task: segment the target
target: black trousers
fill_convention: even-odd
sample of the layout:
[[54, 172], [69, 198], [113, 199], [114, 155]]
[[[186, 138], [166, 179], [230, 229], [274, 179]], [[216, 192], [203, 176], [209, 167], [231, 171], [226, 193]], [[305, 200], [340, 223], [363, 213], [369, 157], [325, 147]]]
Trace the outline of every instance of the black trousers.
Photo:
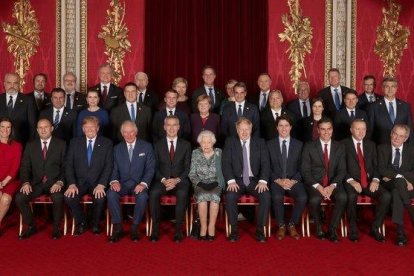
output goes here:
[[387, 182], [384, 182], [384, 186], [392, 193], [392, 221], [400, 226], [404, 225], [404, 207], [408, 212], [413, 223], [414, 223], [414, 209], [411, 205], [411, 199], [414, 198], [414, 190], [408, 191], [407, 187], [407, 183], [405, 179], [401, 178], [395, 178]]
[[53, 202], [52, 206], [53, 216], [53, 226], [58, 227], [61, 221], [63, 214], [63, 187], [61, 191], [62, 192], [50, 193], [51, 184], [40, 183], [32, 186], [32, 192], [28, 195], [21, 193], [23, 192], [17, 192], [15, 200], [16, 200], [16, 204], [20, 210], [22, 215], [23, 221], [26, 225], [34, 225], [33, 218], [33, 213], [30, 207], [30, 201], [35, 198], [43, 194], [50, 195]]

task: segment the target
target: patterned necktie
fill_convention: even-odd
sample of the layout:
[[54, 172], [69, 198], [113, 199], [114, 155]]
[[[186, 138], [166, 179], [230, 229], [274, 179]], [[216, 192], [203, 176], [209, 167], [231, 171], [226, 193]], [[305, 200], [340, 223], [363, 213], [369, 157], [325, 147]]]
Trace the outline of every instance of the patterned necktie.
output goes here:
[[323, 178], [323, 183], [322, 183], [324, 187], [328, 186], [329, 182], [328, 174], [329, 170], [329, 159], [328, 148], [328, 144], [324, 144], [324, 150], [323, 154], [324, 160], [325, 174]]
[[307, 106], [305, 101], [303, 101], [302, 104], [302, 108], [303, 118], [307, 117], [308, 115], [308, 111]]
[[398, 170], [400, 166], [400, 157], [401, 159], [400, 149], [398, 148], [395, 149], [395, 154], [394, 158], [393, 163], [392, 163], [395, 169]]
[[13, 97], [11, 96], [9, 96], [9, 100], [7, 104], [8, 112], [9, 116], [11, 115], [13, 108]]
[[57, 128], [59, 124], [60, 120], [60, 110], [56, 110], [56, 112], [53, 124], [54, 128]]
[[365, 188], [368, 186], [368, 182], [366, 169], [365, 160], [362, 151], [360, 142], [358, 142], [357, 145], [357, 153], [358, 161], [360, 169], [360, 183], [363, 188]]
[[88, 166], [90, 167], [91, 160], [92, 154], [92, 140], [88, 140], [87, 152], [87, 156]]
[[250, 182], [249, 169], [249, 163], [247, 151], [246, 141], [243, 141], [242, 151], [243, 155], [243, 174], [242, 176], [243, 180], [243, 184], [246, 186], [248, 186]]
[[175, 142], [171, 140], [170, 143], [170, 149], [169, 154], [171, 163], [173, 161], [175, 154], [174, 143]]
[[238, 110], [237, 115], [239, 118], [243, 116], [242, 109], [242, 105], [238, 105]]
[[133, 153], [133, 148], [132, 144], [129, 144], [128, 152], [130, 163], [132, 161]]
[[389, 115], [392, 122], [394, 125], [395, 119], [395, 114], [393, 102], [389, 102]]
[[169, 116], [173, 116], [174, 115], [172, 110], [169, 110]]
[[66, 99], [66, 107], [69, 111], [70, 110], [72, 109], [71, 102], [71, 98], [70, 94], [67, 94]]
[[209, 92], [209, 97], [211, 98], [212, 106], [216, 105], [215, 104], [215, 100], [213, 90], [213, 88], [211, 87], [208, 88]]
[[282, 178], [287, 178], [287, 149], [286, 140], [283, 140], [282, 143]]
[[350, 111], [351, 115], [350, 116], [351, 120], [354, 120], [355, 119], [355, 115], [353, 110]]
[[337, 110], [339, 110], [341, 106], [341, 100], [340, 102], [339, 92], [337, 88], [335, 88], [334, 91], [335, 96], [334, 99], [335, 105]]
[[369, 97], [369, 102], [372, 103], [374, 102], [374, 97], [375, 96], [371, 95]]
[[108, 89], [106, 85], [104, 85], [103, 88], [102, 97], [103, 103], [105, 102], [108, 94]]
[[267, 101], [266, 97], [266, 93], [263, 92], [262, 95], [262, 100], [260, 106], [260, 111], [264, 110], [266, 106]]
[[275, 114], [275, 120], [279, 117], [279, 113], [277, 111]]
[[136, 113], [135, 109], [134, 104], [132, 104], [130, 105], [131, 119], [134, 123], [136, 119]]

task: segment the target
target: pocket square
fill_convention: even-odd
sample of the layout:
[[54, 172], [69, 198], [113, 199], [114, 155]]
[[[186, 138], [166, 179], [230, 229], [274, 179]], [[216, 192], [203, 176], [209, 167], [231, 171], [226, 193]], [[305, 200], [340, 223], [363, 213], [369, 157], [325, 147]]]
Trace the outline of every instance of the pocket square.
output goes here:
[[119, 97], [117, 96], [111, 96], [110, 98], [112, 99], [117, 98]]
[[139, 157], [141, 156], [145, 156], [145, 153], [141, 153], [140, 152]]

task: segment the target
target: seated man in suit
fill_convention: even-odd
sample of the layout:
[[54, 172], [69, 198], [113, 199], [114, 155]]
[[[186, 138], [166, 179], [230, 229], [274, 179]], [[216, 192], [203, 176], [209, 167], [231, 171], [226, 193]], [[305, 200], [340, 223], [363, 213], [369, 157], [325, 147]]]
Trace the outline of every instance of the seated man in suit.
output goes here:
[[168, 194], [172, 194], [176, 196], [175, 220], [176, 218], [174, 241], [178, 243], [182, 241], [183, 235], [181, 230], [189, 198], [190, 183], [188, 176], [190, 169], [191, 156], [192, 152], [190, 143], [178, 137], [178, 133], [180, 126], [180, 122], [178, 117], [169, 115], [164, 119], [164, 128], [166, 133], [166, 137], [157, 141], [154, 145], [155, 157], [157, 163], [156, 168], [155, 178], [150, 191], [150, 209], [153, 223], [152, 232], [150, 239], [153, 242], [157, 242], [159, 238], [160, 208], [160, 199], [162, 195]]
[[382, 99], [384, 97], [374, 92], [376, 91], [375, 90], [376, 86], [376, 80], [374, 76], [372, 75], [365, 75], [363, 79], [364, 92], [361, 93], [358, 98], [358, 107], [366, 112], [370, 111], [369, 110], [370, 104]]
[[413, 186], [414, 180], [414, 164], [413, 160], [414, 152], [414, 147], [408, 143], [405, 143], [409, 136], [410, 130], [407, 125], [400, 124], [396, 124], [391, 131], [391, 143], [379, 145], [377, 149], [378, 153], [378, 169], [382, 182], [381, 184], [392, 193], [392, 220], [397, 226], [397, 235], [396, 244], [400, 246], [405, 246], [407, 243], [407, 239], [404, 228], [404, 207], [408, 212], [412, 224], [414, 224], [414, 209], [411, 205], [411, 199], [414, 198], [414, 190]]
[[261, 124], [261, 132], [262, 136], [265, 140], [269, 140], [273, 139], [279, 135], [276, 128], [276, 121], [279, 116], [286, 116], [290, 117], [293, 127], [295, 123], [295, 115], [290, 111], [282, 106], [283, 102], [283, 96], [280, 90], [272, 90], [269, 95], [269, 103], [267, 107], [261, 112], [260, 120]]
[[344, 95], [344, 100], [345, 106], [338, 111], [335, 116], [334, 121], [334, 134], [335, 140], [339, 141], [351, 136], [350, 129], [351, 124], [353, 120], [358, 119], [365, 120], [367, 123], [368, 119], [366, 112], [362, 110], [357, 107], [358, 97], [354, 90], [348, 90]]
[[[307, 195], [303, 183], [300, 170], [302, 150], [303, 143], [291, 137], [292, 121], [290, 117], [283, 115], [276, 118], [276, 126], [279, 136], [267, 142], [267, 147], [270, 154], [270, 188], [273, 208], [279, 227], [276, 235], [277, 239], [281, 240], [285, 237], [287, 229], [292, 238], [298, 240], [300, 237], [296, 229], [296, 225], [298, 224], [307, 202]], [[284, 214], [284, 199], [285, 193], [294, 198], [295, 202], [293, 208], [291, 218], [287, 226], [285, 223]]]
[[197, 100], [199, 96], [203, 94], [207, 94], [212, 99], [212, 103], [211, 108], [213, 113], [219, 114], [220, 110], [221, 104], [225, 96], [221, 90], [214, 86], [214, 82], [216, 77], [215, 69], [211, 66], [205, 66], [202, 71], [202, 77], [204, 82], [203, 86], [196, 89], [192, 94], [192, 100], [191, 98], [192, 105], [192, 109], [194, 113], [198, 112], [197, 107]]
[[338, 242], [338, 238], [336, 230], [346, 207], [347, 200], [347, 196], [343, 186], [343, 182], [346, 175], [345, 148], [343, 144], [332, 139], [333, 127], [332, 119], [327, 118], [322, 118], [318, 123], [318, 130], [320, 138], [314, 141], [309, 142], [305, 145], [302, 156], [302, 174], [309, 196], [309, 202], [311, 214], [316, 224], [316, 235], [318, 239], [325, 239], [325, 234], [322, 227], [321, 208], [321, 200], [330, 200], [335, 201], [335, 205], [333, 211], [329, 227], [328, 236], [329, 240], [333, 242]]
[[137, 102], [137, 87], [135, 83], [131, 82], [124, 85], [124, 97], [126, 101], [112, 109], [110, 116], [110, 122], [112, 131], [112, 135], [113, 141], [119, 142], [123, 140], [120, 130], [122, 123], [128, 120], [134, 121], [136, 125], [140, 132], [140, 139], [150, 141], [151, 137], [151, 125], [152, 115], [151, 111], [149, 107]]
[[237, 132], [235, 124], [241, 117], [243, 117], [251, 121], [253, 125], [253, 136], [260, 137], [260, 118], [258, 108], [253, 104], [246, 101], [247, 88], [244, 82], [237, 82], [233, 88], [235, 100], [235, 102], [227, 104], [224, 108], [223, 111], [221, 123], [221, 127], [222, 133], [224, 137], [237, 136]]
[[136, 83], [138, 89], [138, 93], [137, 98], [138, 98], [138, 102], [150, 108], [152, 112], [153, 113], [157, 111], [159, 107], [159, 99], [157, 94], [153, 91], [148, 90], [147, 87], [149, 82], [147, 73], [141, 72], [137, 72], [135, 75], [135, 85]]
[[76, 124], [77, 116], [77, 112], [73, 110], [69, 110], [64, 106], [65, 100], [65, 91], [61, 88], [54, 88], [51, 94], [51, 98], [52, 106], [49, 108], [42, 111], [39, 116], [39, 120], [42, 119], [46, 119], [53, 123], [53, 136], [65, 140], [69, 144], [70, 139], [75, 136]]
[[137, 228], [142, 219], [146, 208], [148, 197], [148, 190], [155, 172], [155, 160], [152, 145], [142, 140], [137, 140], [138, 130], [136, 124], [132, 121], [128, 120], [121, 124], [121, 133], [124, 141], [114, 147], [114, 165], [112, 173], [109, 191], [107, 193], [108, 206], [111, 216], [111, 221], [114, 226], [114, 231], [109, 240], [111, 242], [118, 242], [123, 235], [122, 224], [122, 213], [120, 203], [120, 197], [130, 194], [135, 195], [135, 205], [133, 217], [133, 221], [130, 232], [130, 237], [133, 242], [138, 241], [138, 237]]
[[53, 224], [52, 239], [59, 239], [62, 234], [59, 228], [63, 212], [63, 199], [64, 173], [64, 160], [66, 152], [66, 142], [58, 138], [52, 137], [53, 125], [46, 119], [40, 119], [37, 124], [37, 132], [40, 138], [32, 141], [26, 145], [20, 169], [20, 177], [22, 184], [20, 191], [16, 196], [16, 203], [23, 217], [23, 221], [28, 227], [19, 238], [24, 239], [28, 238], [37, 232], [32, 211], [29, 204], [31, 200], [43, 194], [50, 195], [53, 202]]
[[377, 201], [375, 219], [370, 231], [371, 236], [376, 240], [380, 242], [385, 242], [384, 236], [378, 230], [382, 225], [391, 200], [391, 195], [380, 183], [380, 177], [377, 170], [377, 156], [376, 147], [374, 143], [366, 138], [367, 126], [367, 121], [360, 119], [355, 119], [351, 124], [351, 132], [352, 136], [343, 141], [345, 146], [346, 154], [347, 173], [345, 187], [348, 197], [348, 204], [347, 211], [349, 219], [350, 229], [349, 239], [354, 242], [358, 242], [357, 215], [357, 201], [358, 195], [366, 195], [375, 199]]
[[305, 118], [310, 116], [311, 112], [311, 107], [309, 95], [310, 95], [310, 87], [308, 82], [306, 81], [301, 81], [298, 83], [297, 94], [298, 98], [293, 100], [288, 103], [287, 108], [289, 110], [295, 114], [296, 118], [301, 118], [299, 119]]
[[240, 197], [244, 194], [251, 194], [259, 200], [259, 206], [256, 230], [256, 240], [260, 242], [265, 242], [264, 228], [270, 208], [270, 196], [268, 183], [270, 168], [268, 150], [263, 139], [252, 136], [252, 122], [242, 116], [236, 123], [237, 132], [238, 136], [232, 136], [227, 138], [223, 151], [223, 172], [224, 178], [227, 184], [226, 199], [226, 211], [228, 215], [231, 228], [229, 237], [229, 241], [234, 242], [239, 239], [238, 233], [237, 220], [238, 211], [237, 204]]
[[43, 73], [39, 73], [34, 76], [33, 80], [34, 90], [33, 92], [26, 94], [30, 97], [31, 97], [33, 102], [35, 103], [37, 112], [39, 112], [42, 110], [51, 106], [50, 97], [45, 91], [45, 88], [47, 80], [47, 75]]
[[187, 114], [176, 107], [178, 100], [178, 91], [170, 89], [165, 92], [164, 100], [166, 104], [166, 108], [159, 111], [155, 113], [154, 118], [152, 124], [152, 137], [154, 143], [165, 138], [166, 134], [165, 127], [165, 118], [168, 116], [174, 116], [178, 117], [180, 125], [178, 133], [178, 136], [186, 140], [190, 140], [191, 131], [191, 127], [189, 118]]
[[68, 72], [64, 74], [63, 79], [63, 87], [65, 91], [65, 105], [66, 109], [71, 110], [79, 111], [85, 109], [87, 106], [86, 98], [84, 94], [80, 92], [76, 91], [76, 85], [77, 79], [76, 75], [72, 72]]
[[[378, 144], [389, 143], [391, 131], [395, 124], [406, 124], [412, 132], [412, 122], [411, 107], [408, 103], [396, 98], [396, 94], [398, 89], [398, 83], [396, 79], [391, 77], [387, 77], [383, 79], [382, 88], [384, 94], [384, 98], [376, 101], [370, 105], [368, 116], [369, 116], [370, 127], [369, 127], [372, 132], [372, 140]], [[411, 142], [411, 131], [409, 135]]]
[[91, 218], [92, 232], [98, 235], [101, 231], [99, 224], [101, 215], [104, 209], [105, 199], [106, 194], [105, 191], [109, 181], [113, 166], [113, 158], [112, 141], [102, 136], [97, 136], [99, 129], [99, 122], [97, 118], [92, 116], [84, 117], [82, 129], [85, 135], [81, 137], [76, 137], [71, 140], [67, 156], [65, 167], [65, 174], [68, 187], [64, 194], [66, 203], [70, 208], [75, 219], [76, 227], [75, 235], [79, 235], [86, 231], [87, 226], [87, 222], [80, 203], [82, 198], [86, 194], [91, 194], [93, 203], [92, 220]]
[[339, 70], [335, 68], [331, 68], [328, 72], [328, 76], [329, 86], [323, 89], [318, 92], [318, 96], [322, 98], [324, 102], [324, 115], [328, 116], [333, 120], [337, 112], [344, 106], [343, 101], [343, 97], [346, 92], [350, 90], [349, 88], [344, 86], [340, 85], [340, 74]]
[[106, 63], [100, 65], [98, 71], [98, 76], [100, 83], [99, 83], [90, 89], [101, 92], [99, 94], [100, 98], [99, 102], [99, 106], [102, 107], [108, 111], [108, 114], [115, 107], [119, 105], [125, 101], [125, 100], [122, 88], [119, 87], [112, 83], [111, 82], [113, 78], [113, 70], [110, 64]]

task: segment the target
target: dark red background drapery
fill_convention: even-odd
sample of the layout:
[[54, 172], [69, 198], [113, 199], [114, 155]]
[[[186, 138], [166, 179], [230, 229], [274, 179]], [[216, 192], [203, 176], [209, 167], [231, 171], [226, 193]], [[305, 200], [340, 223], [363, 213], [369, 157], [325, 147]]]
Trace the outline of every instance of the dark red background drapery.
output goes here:
[[174, 78], [180, 76], [185, 77], [189, 83], [188, 93], [202, 84], [201, 69], [206, 65], [211, 65], [217, 70], [216, 86], [223, 88], [226, 81], [232, 78], [246, 82], [251, 91], [256, 90], [256, 81], [259, 74], [267, 70], [267, 0], [194, 0], [152, 0], [146, 2], [145, 41], [145, 70], [150, 76], [150, 86], [161, 94], [170, 87]]

